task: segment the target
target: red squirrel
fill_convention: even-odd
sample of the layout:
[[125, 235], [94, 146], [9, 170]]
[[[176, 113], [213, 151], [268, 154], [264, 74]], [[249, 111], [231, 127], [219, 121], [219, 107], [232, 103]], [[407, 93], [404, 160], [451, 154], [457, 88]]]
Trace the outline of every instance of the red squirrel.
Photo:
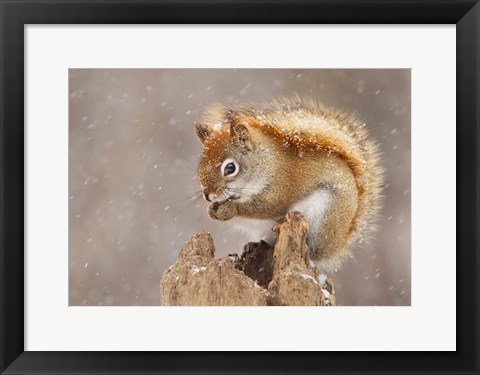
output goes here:
[[198, 179], [205, 198], [211, 203], [208, 209], [209, 216], [214, 219], [224, 221], [236, 218], [247, 218], [243, 222], [252, 224], [263, 231], [261, 238], [268, 242], [272, 239], [271, 225], [291, 211], [300, 211], [309, 224], [308, 244], [310, 261], [319, 271], [328, 272], [342, 264], [343, 260], [350, 256], [350, 251], [354, 244], [364, 241], [375, 227], [373, 223], [377, 217], [381, 205], [384, 174], [380, 161], [378, 146], [369, 136], [364, 123], [345, 113], [328, 108], [311, 100], [292, 100], [285, 99], [262, 105], [214, 105], [208, 108], [203, 119], [195, 123], [196, 134], [204, 146], [198, 168]]

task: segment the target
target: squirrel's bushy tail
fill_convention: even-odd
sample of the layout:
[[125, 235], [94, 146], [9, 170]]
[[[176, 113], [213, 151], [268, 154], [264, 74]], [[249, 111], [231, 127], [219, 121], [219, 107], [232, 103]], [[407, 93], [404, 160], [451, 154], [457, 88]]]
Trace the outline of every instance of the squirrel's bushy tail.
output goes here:
[[[384, 170], [380, 162], [380, 153], [378, 144], [371, 138], [364, 122], [345, 112], [334, 110], [312, 100], [295, 98], [295, 100], [284, 99], [276, 102], [267, 110], [275, 123], [275, 112], [282, 115], [282, 129], [278, 129], [284, 135], [289, 132], [289, 126], [294, 142], [300, 130], [302, 142], [295, 146], [302, 147], [328, 150], [337, 154], [347, 163], [354, 175], [359, 195], [359, 199], [357, 213], [353, 221], [348, 245], [361, 244], [369, 241], [371, 233], [376, 230], [376, 222], [383, 200]], [[289, 114], [290, 121], [285, 121], [285, 111]]]
[[361, 162], [362, 165], [356, 178], [362, 189], [359, 195], [359, 202], [357, 212], [352, 229], [353, 229], [349, 244], [357, 244], [368, 243], [372, 237], [369, 235], [377, 230], [376, 222], [379, 218], [379, 212], [384, 200], [383, 191], [385, 177], [383, 168], [380, 162], [380, 154], [378, 144], [373, 140], [369, 136], [364, 128], [362, 139], [359, 140], [359, 147], [363, 156]]
[[369, 243], [372, 233], [377, 230], [376, 222], [379, 217], [379, 211], [383, 203], [384, 169], [381, 165], [379, 146], [370, 136], [365, 123], [345, 112], [337, 111], [327, 108], [322, 105], [311, 102], [307, 102], [306, 106], [315, 111], [316, 117], [326, 119], [317, 128], [320, 138], [330, 139], [335, 146], [335, 150], [347, 163], [353, 172], [356, 181], [359, 197], [357, 212], [352, 224], [351, 233], [348, 243], [349, 247], [355, 244]]

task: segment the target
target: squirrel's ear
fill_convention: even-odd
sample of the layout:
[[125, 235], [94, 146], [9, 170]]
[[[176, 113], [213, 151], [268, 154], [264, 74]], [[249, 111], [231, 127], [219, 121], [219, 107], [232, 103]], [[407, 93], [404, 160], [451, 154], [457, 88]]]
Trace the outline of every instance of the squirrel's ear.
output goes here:
[[199, 122], [195, 122], [195, 127], [197, 136], [202, 143], [205, 143], [206, 140], [210, 139], [211, 135], [210, 133], [210, 129], [206, 124]]
[[249, 132], [245, 124], [239, 123], [237, 124], [232, 124], [230, 130], [231, 128], [231, 134], [235, 143], [236, 143], [242, 148], [247, 151], [251, 151], [253, 148], [253, 146]]

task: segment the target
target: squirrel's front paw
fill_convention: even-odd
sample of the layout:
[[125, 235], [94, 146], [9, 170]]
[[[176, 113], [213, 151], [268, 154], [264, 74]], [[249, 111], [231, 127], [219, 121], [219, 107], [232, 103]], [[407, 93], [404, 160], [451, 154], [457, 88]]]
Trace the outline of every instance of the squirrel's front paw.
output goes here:
[[234, 204], [228, 201], [222, 203], [214, 202], [209, 206], [208, 211], [209, 216], [213, 219], [223, 221], [229, 220], [233, 218], [236, 214], [236, 209]]

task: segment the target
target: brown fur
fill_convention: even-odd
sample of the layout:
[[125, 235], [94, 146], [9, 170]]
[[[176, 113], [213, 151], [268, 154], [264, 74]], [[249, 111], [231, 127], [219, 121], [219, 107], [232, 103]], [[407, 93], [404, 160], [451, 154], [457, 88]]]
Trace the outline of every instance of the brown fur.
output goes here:
[[[204, 146], [197, 176], [204, 192], [215, 201], [210, 205], [209, 213], [212, 218], [219, 220], [228, 220], [236, 216], [275, 220], [283, 216], [297, 203], [317, 190], [321, 189], [328, 192], [330, 199], [326, 212], [318, 229], [311, 242], [310, 257], [321, 269], [336, 266], [349, 254], [349, 245], [363, 239], [372, 225], [380, 206], [383, 171], [379, 164], [379, 153], [376, 145], [369, 137], [364, 124], [347, 114], [329, 109], [312, 101], [290, 100], [285, 99], [261, 106], [232, 105], [215, 105], [211, 107], [202, 121], [196, 124], [197, 134]], [[220, 167], [227, 158], [235, 160], [240, 167], [238, 176], [231, 178], [221, 175]]]

